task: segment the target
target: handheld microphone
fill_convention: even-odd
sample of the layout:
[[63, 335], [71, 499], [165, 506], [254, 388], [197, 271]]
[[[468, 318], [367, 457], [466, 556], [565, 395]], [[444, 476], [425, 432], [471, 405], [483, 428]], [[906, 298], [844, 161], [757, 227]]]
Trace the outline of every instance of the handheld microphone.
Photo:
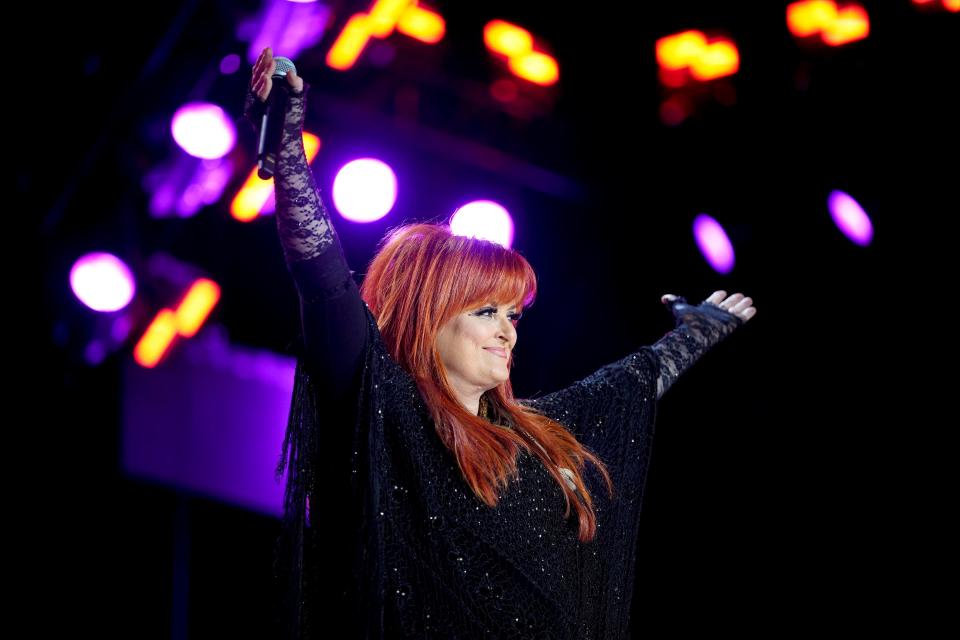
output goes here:
[[274, 56], [276, 64], [272, 79], [272, 87], [266, 101], [259, 128], [257, 157], [258, 175], [261, 179], [267, 180], [273, 177], [280, 143], [286, 107], [286, 100], [291, 88], [286, 78], [287, 72], [292, 68], [296, 74], [295, 64], [288, 58], [280, 56]]

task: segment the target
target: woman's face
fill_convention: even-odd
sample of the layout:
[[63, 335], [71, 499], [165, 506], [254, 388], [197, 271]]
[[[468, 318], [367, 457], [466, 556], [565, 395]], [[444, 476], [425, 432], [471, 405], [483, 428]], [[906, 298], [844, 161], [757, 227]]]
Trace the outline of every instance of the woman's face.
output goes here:
[[508, 362], [517, 339], [516, 324], [521, 314], [517, 313], [516, 306], [500, 306], [490, 303], [467, 311], [452, 318], [442, 327], [437, 337], [437, 348], [451, 385], [462, 396], [471, 397], [493, 388], [509, 379]]

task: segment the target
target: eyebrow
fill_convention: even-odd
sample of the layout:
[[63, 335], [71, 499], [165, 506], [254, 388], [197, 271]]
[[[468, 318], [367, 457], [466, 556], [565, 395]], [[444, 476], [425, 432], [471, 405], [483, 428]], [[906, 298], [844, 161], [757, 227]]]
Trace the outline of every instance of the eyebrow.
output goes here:
[[[486, 303], [490, 306], [498, 307], [497, 303], [491, 302]], [[514, 306], [509, 307], [509, 309], [517, 309], [517, 305], [512, 305]]]

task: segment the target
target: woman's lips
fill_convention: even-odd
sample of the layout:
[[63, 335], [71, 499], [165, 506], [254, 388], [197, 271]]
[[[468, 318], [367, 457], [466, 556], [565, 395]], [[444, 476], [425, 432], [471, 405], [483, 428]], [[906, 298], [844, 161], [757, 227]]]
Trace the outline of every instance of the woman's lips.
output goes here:
[[507, 358], [507, 354], [505, 350], [504, 349], [490, 348], [485, 348], [485, 349], [494, 353], [500, 356], [500, 357]]

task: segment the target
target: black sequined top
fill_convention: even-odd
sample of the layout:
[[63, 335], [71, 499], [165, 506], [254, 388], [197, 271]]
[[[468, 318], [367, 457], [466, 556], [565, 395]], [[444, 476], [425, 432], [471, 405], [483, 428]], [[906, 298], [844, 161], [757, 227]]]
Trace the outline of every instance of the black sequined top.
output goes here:
[[[686, 368], [744, 321], [710, 304], [689, 305], [681, 298], [671, 306], [678, 325], [654, 345], [640, 349], [561, 390], [522, 402], [557, 420], [604, 461], [616, 489], [612, 500], [594, 466], [586, 465], [583, 478], [595, 502], [596, 538], [580, 543], [575, 510], [566, 521], [564, 494], [537, 457], [519, 449], [518, 478], [492, 509], [474, 495], [460, 473], [455, 457], [442, 443], [413, 380], [388, 353], [369, 307], [363, 302], [303, 152], [301, 132], [309, 83], [301, 94], [290, 93], [275, 180], [278, 229], [289, 269], [300, 294], [304, 344], [297, 363], [295, 389], [279, 472], [287, 465], [284, 530], [278, 549], [276, 573], [289, 581], [289, 609], [281, 612], [291, 637], [326, 637], [335, 626], [339, 637], [388, 638], [629, 638], [629, 614], [634, 581], [637, 528], [652, 441], [657, 400]], [[255, 120], [259, 103], [248, 93], [244, 110], [249, 122]]]

